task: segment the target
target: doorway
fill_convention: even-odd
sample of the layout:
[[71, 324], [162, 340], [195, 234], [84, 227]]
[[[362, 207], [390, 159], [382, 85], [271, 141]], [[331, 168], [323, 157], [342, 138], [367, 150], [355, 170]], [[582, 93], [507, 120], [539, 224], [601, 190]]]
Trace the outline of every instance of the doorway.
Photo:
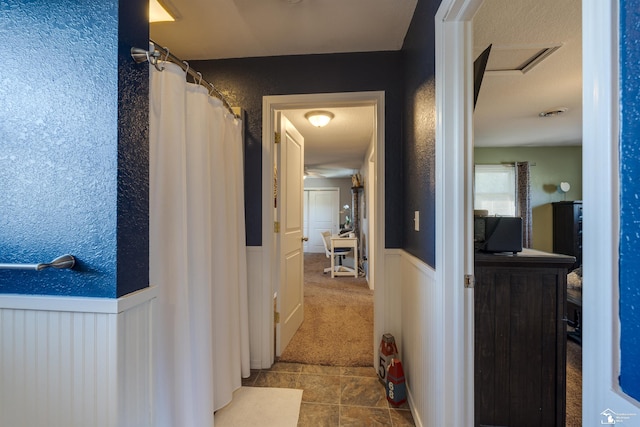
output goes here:
[[[634, 412], [634, 407], [618, 386], [619, 337], [614, 332], [619, 326], [617, 319], [617, 234], [612, 232], [619, 219], [619, 209], [615, 197], [603, 197], [618, 188], [618, 160], [616, 155], [618, 132], [618, 81], [617, 70], [619, 22], [617, 2], [586, 2], [582, 1], [583, 67], [583, 169], [591, 171], [583, 176], [583, 201], [585, 209], [584, 227], [590, 229], [583, 240], [584, 280], [599, 285], [583, 296], [583, 309], [591, 314], [583, 332], [583, 409], [583, 419], [587, 422], [598, 420], [603, 407], [616, 407], [618, 411]], [[437, 229], [441, 231], [436, 244], [441, 259], [438, 283], [459, 283], [464, 275], [472, 273], [472, 220], [471, 187], [472, 154], [470, 140], [472, 129], [471, 95], [473, 90], [470, 23], [483, 0], [444, 0], [436, 16], [436, 110], [442, 112], [441, 126], [436, 131], [437, 165], [441, 179], [437, 187]], [[444, 351], [453, 359], [458, 380], [443, 400], [464, 407], [459, 425], [473, 425], [473, 289], [467, 286], [464, 291], [452, 285], [445, 295], [450, 304], [452, 331], [465, 337]], [[460, 236], [456, 239], [445, 241], [444, 236]]]
[[[376, 222], [371, 224], [370, 233], [376, 236], [373, 240], [376, 244], [369, 249], [374, 258], [380, 259], [378, 255], [384, 246], [384, 97], [384, 91], [368, 92], [270, 96], [263, 97], [263, 237], [264, 255], [262, 265], [262, 270], [265, 288], [262, 295], [263, 319], [264, 324], [274, 327], [273, 304], [276, 297], [276, 306], [279, 287], [277, 266], [279, 259], [275, 249], [273, 196], [274, 172], [273, 164], [274, 152], [273, 146], [276, 114], [283, 111], [306, 108], [327, 108], [333, 106], [359, 106], [368, 105], [373, 106], [374, 129], [372, 139], [372, 143], [375, 160], [373, 168], [374, 174], [370, 180], [371, 194], [368, 198], [368, 210], [375, 213]], [[262, 348], [275, 348], [275, 354], [270, 355], [270, 364], [275, 360], [275, 356], [284, 350], [278, 346], [277, 332], [275, 337], [270, 334], [263, 337]], [[381, 323], [377, 320], [383, 315], [378, 299], [374, 297], [374, 337], [378, 335], [375, 325]], [[374, 278], [383, 276], [383, 266], [369, 263], [369, 275]], [[378, 288], [383, 287], [382, 279], [377, 279]], [[374, 349], [376, 340], [372, 340]], [[276, 323], [275, 330], [279, 331]]]
[[[553, 387], [555, 411], [546, 411], [545, 416], [565, 417], [567, 425], [579, 425], [581, 410], [581, 348], [568, 333], [579, 318], [581, 275], [573, 271], [581, 265], [581, 206], [582, 194], [581, 115], [582, 109], [581, 76], [581, 1], [561, 2], [540, 0], [534, 4], [523, 0], [485, 0], [473, 19], [473, 58], [478, 58], [487, 47], [491, 47], [483, 79], [476, 69], [476, 82], [482, 81], [482, 86], [474, 88], [477, 99], [473, 114], [474, 127], [473, 140], [475, 209], [491, 216], [520, 216], [523, 230], [521, 260], [537, 251], [575, 256], [577, 260], [562, 277], [567, 281], [567, 308], [552, 304], [552, 298], [546, 298], [543, 311], [555, 321], [555, 334], [544, 334], [550, 341], [545, 344], [532, 338], [526, 345], [513, 338], [505, 356], [512, 366], [518, 366], [518, 350], [528, 345], [526, 353], [531, 354], [535, 345], [544, 345], [546, 353], [566, 357], [566, 363], [537, 363], [528, 355], [519, 361], [529, 361], [529, 374], [514, 372], [510, 377], [513, 385], [527, 374], [527, 383]], [[484, 349], [498, 344], [483, 323], [489, 316], [484, 304], [488, 295], [495, 295], [489, 286], [497, 283], [480, 274], [485, 258], [481, 252], [476, 252], [475, 290], [476, 326], [476, 422], [490, 424], [513, 422], [521, 417], [531, 420], [535, 418], [512, 408], [509, 417], [498, 423], [496, 414], [508, 411], [495, 409], [489, 402], [506, 402], [498, 397], [483, 399], [493, 382], [480, 380], [483, 374], [489, 376]], [[516, 293], [496, 292], [510, 302], [501, 311], [515, 318], [535, 306], [540, 291], [537, 287], [526, 299], [526, 304], [519, 306]], [[516, 327], [512, 322], [496, 323], [502, 335], [521, 336], [533, 332], [535, 322], [529, 321]], [[500, 396], [500, 389], [517, 401], [520, 390], [507, 386], [495, 389], [494, 396]], [[557, 372], [553, 384], [542, 376], [548, 369]], [[562, 181], [572, 183], [564, 191], [559, 188]], [[564, 285], [545, 288], [565, 292]], [[501, 310], [499, 302], [493, 308], [497, 318]], [[524, 49], [525, 41], [538, 48], [529, 50]], [[541, 262], [534, 270], [539, 271], [546, 266]], [[519, 89], [516, 95], [511, 89], [515, 84]], [[518, 286], [523, 295], [527, 286]], [[574, 310], [568, 305], [572, 301], [576, 304]], [[541, 400], [537, 406], [547, 407]], [[534, 398], [527, 398], [533, 407]]]

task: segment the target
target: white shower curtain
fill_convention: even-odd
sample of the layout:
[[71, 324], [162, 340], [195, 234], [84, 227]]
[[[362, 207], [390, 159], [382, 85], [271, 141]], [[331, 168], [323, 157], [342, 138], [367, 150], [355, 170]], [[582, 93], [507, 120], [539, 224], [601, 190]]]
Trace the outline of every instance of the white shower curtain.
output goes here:
[[155, 354], [156, 426], [213, 426], [213, 412], [231, 401], [233, 391], [241, 386], [241, 378], [249, 376], [248, 299], [247, 292], [243, 168], [241, 122], [228, 113], [219, 100], [210, 96], [204, 87], [186, 82], [184, 70], [174, 64], [165, 62], [163, 72], [150, 68], [150, 283], [158, 287], [157, 322], [154, 350]]

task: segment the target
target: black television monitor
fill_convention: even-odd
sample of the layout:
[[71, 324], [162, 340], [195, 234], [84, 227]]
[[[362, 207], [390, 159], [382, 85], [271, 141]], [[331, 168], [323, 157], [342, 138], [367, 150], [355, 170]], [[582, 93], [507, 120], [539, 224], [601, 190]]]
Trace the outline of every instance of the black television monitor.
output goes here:
[[522, 251], [522, 218], [518, 217], [474, 217], [474, 237], [476, 249], [485, 252], [510, 252], [517, 253]]

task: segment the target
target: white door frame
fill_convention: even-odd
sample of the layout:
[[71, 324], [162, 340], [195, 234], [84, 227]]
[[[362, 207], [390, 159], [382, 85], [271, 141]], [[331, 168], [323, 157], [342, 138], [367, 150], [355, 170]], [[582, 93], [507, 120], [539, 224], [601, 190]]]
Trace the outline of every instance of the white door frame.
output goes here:
[[473, 45], [471, 20], [483, 0], [443, 0], [435, 17], [436, 33], [436, 267], [436, 280], [444, 301], [442, 329], [444, 347], [442, 357], [443, 365], [440, 371], [447, 377], [441, 382], [448, 385], [443, 391], [444, 412], [447, 416], [447, 426], [474, 426], [474, 332], [473, 289], [464, 287], [464, 275], [473, 273], [472, 187], [473, 155], [473, 125], [472, 116], [473, 94]]
[[584, 317], [582, 346], [583, 352], [583, 426], [598, 424], [603, 420], [601, 412], [608, 408], [618, 413], [637, 414], [628, 421], [633, 425], [640, 423], [640, 403], [627, 396], [620, 388], [618, 378], [620, 371], [620, 346], [618, 254], [620, 212], [619, 203], [619, 67], [619, 18], [618, 1], [583, 0], [582, 8], [583, 68], [583, 220], [583, 276], [585, 284], [582, 299]]
[[[316, 108], [327, 106], [346, 106], [373, 105], [375, 110], [376, 164], [376, 178], [375, 183], [376, 199], [374, 205], [376, 222], [375, 227], [376, 237], [375, 252], [377, 261], [372, 269], [378, 288], [375, 293], [384, 292], [382, 256], [385, 245], [384, 232], [384, 192], [385, 188], [384, 177], [385, 165], [384, 161], [385, 145], [385, 105], [384, 91], [282, 95], [263, 96], [262, 137], [262, 271], [261, 320], [262, 328], [261, 359], [265, 368], [270, 367], [274, 360], [274, 335], [273, 300], [277, 287], [276, 274], [277, 254], [273, 232], [274, 222], [273, 195], [273, 145], [275, 129], [275, 112], [289, 109]], [[384, 309], [374, 297], [374, 348], [376, 336], [381, 336], [384, 328]]]
[[[583, 252], [585, 290], [583, 294], [584, 325], [583, 332], [583, 425], [600, 424], [602, 411], [609, 408], [619, 413], [636, 413], [640, 420], [640, 404], [623, 393], [619, 386], [618, 245], [619, 232], [618, 179], [619, 100], [618, 93], [619, 12], [617, 1], [582, 0], [583, 72], [583, 187], [584, 225]], [[472, 84], [472, 33], [471, 20], [483, 0], [443, 0], [436, 16], [436, 104], [437, 119], [436, 136], [436, 221], [437, 280], [444, 293], [445, 305], [444, 333], [451, 339], [444, 351], [444, 360], [454, 364], [442, 370], [451, 375], [451, 389], [446, 391], [444, 412], [451, 415], [462, 408], [462, 419], [449, 425], [473, 425], [474, 400], [473, 389], [473, 291], [462, 289], [463, 275], [474, 267], [468, 255], [472, 241], [466, 237], [472, 226], [468, 182], [472, 167], [472, 117], [470, 113]]]

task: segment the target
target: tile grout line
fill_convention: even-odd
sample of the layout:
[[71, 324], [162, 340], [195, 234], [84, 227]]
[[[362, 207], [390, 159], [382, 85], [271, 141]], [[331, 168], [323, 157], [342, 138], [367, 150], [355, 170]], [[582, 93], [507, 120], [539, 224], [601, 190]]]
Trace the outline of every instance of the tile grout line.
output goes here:
[[[336, 405], [337, 409], [338, 426], [342, 421], [341, 416], [342, 408], [353, 407], [361, 407], [369, 410], [373, 409], [377, 410], [382, 409], [386, 409], [387, 415], [391, 426], [396, 425], [392, 417], [393, 409], [404, 411], [404, 408], [396, 408], [390, 405], [386, 399], [386, 391], [384, 394], [384, 399], [387, 404], [383, 407], [368, 405], [346, 405], [343, 398], [343, 386], [348, 384], [353, 380], [371, 378], [371, 375], [361, 375], [355, 374], [351, 371], [340, 370], [339, 372], [330, 372], [324, 371], [319, 372], [313, 371], [305, 372], [303, 368], [290, 370], [285, 367], [285, 369], [276, 371], [274, 373], [288, 374], [295, 374], [296, 388], [300, 387], [304, 394], [305, 390], [302, 386], [303, 375], [308, 376], [337, 376], [340, 380], [339, 398], [337, 404], [317, 402], [302, 402], [307, 404], [331, 407]], [[253, 381], [254, 385], [258, 383], [259, 377], [264, 375], [272, 370], [268, 369], [260, 369]]]

